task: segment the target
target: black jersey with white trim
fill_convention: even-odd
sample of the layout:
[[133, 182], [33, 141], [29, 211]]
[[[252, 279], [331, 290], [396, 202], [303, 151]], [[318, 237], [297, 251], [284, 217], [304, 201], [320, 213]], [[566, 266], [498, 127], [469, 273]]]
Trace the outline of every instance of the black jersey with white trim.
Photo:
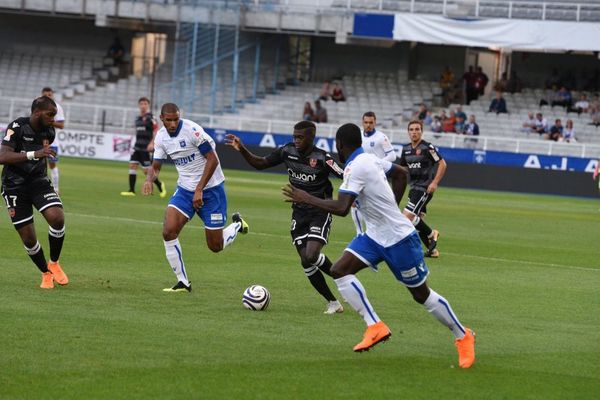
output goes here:
[[138, 115], [135, 122], [136, 130], [136, 140], [134, 146], [134, 150], [143, 151], [148, 151], [147, 148], [153, 137], [154, 129], [156, 125], [156, 121], [151, 113], [149, 112], [143, 115]]
[[411, 188], [419, 189], [420, 188], [426, 190], [436, 175], [439, 161], [443, 159], [437, 148], [432, 144], [426, 141], [421, 140], [414, 149], [411, 143], [403, 146], [399, 164], [409, 168], [410, 180], [410, 184]]
[[[16, 152], [23, 152], [36, 151], [42, 149], [45, 144], [52, 144], [55, 139], [55, 131], [54, 127], [48, 127], [39, 132], [34, 131], [29, 122], [29, 117], [21, 117], [10, 123], [7, 127], [5, 135], [2, 141], [2, 146], [11, 147]], [[2, 174], [2, 184], [6, 187], [13, 188], [33, 181], [42, 178], [47, 178], [47, 173], [46, 158], [39, 158], [41, 159], [28, 160], [15, 164], [6, 164], [3, 169]]]
[[[343, 170], [332, 156], [324, 150], [314, 147], [307, 155], [302, 155], [294, 145], [293, 143], [288, 143], [265, 157], [270, 167], [283, 163], [286, 167], [289, 177], [289, 181], [291, 185], [307, 192], [312, 195], [323, 199], [332, 197], [333, 188], [328, 176], [331, 174], [341, 179], [343, 178]], [[293, 208], [313, 208], [304, 204], [298, 204], [294, 203]]]

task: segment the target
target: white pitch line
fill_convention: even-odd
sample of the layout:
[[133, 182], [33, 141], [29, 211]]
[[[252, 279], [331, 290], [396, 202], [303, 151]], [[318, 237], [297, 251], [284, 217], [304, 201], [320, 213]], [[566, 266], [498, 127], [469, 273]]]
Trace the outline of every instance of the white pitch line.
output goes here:
[[[556, 268], [574, 269], [575, 270], [600, 272], [600, 269], [550, 263], [522, 260], [518, 260], [495, 257], [481, 256], [477, 255], [448, 252], [443, 253], [445, 254], [455, 256], [474, 258], [483, 260], [531, 265], [537, 265]], [[97, 215], [92, 215], [68, 212], [66, 215], [86, 218], [91, 218], [116, 221], [137, 223], [155, 225], [163, 225], [163, 221], [153, 221], [129, 218]], [[249, 234], [253, 235], [270, 237], [285, 238], [289, 238], [288, 236], [284, 235], [256, 232], [250, 231]], [[199, 225], [189, 225], [187, 229], [204, 229], [204, 227]], [[328, 242], [345, 245], [349, 242], [331, 240]]]

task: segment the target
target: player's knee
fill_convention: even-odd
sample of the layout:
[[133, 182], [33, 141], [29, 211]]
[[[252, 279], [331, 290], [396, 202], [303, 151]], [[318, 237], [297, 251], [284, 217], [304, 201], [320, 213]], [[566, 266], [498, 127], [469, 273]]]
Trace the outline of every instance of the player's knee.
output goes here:
[[216, 241], [208, 241], [207, 243], [208, 247], [212, 252], [217, 253], [223, 250], [223, 245], [222, 241], [218, 241], [214, 240]]
[[302, 258], [302, 261], [303, 265], [312, 265], [316, 263], [319, 257], [320, 253], [320, 251], [315, 251], [309, 252], [307, 251]]
[[346, 271], [338, 264], [333, 264], [330, 270], [331, 274], [331, 277], [334, 279], [338, 279], [348, 275], [347, 271]]
[[430, 290], [426, 287], [428, 286], [423, 286], [416, 288], [410, 290], [412, 296], [415, 301], [420, 304], [424, 304], [429, 296]]
[[169, 241], [177, 239], [178, 236], [176, 232], [172, 230], [168, 229], [163, 229], [163, 240], [165, 241]]

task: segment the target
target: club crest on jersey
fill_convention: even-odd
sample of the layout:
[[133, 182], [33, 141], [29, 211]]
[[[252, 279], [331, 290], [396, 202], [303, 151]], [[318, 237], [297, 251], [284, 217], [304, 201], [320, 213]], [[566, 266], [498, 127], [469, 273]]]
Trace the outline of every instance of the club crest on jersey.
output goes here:
[[179, 143], [181, 148], [185, 148], [186, 147], [186, 143], [185, 140], [181, 140]]
[[315, 168], [317, 165], [317, 159], [310, 158], [309, 163], [310, 167]]
[[416, 149], [415, 154], [417, 155], [421, 155], [421, 149]]
[[196, 131], [194, 131], [195, 136], [198, 138], [200, 137], [200, 132]]

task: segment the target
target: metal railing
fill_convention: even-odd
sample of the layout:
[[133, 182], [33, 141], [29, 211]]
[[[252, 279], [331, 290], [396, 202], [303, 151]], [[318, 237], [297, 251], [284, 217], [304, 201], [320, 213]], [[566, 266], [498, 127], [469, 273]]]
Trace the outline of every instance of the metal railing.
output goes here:
[[[522, 139], [482, 135], [477, 137], [444, 133], [425, 132], [425, 137], [437, 146], [443, 147], [512, 152], [520, 153], [589, 158], [600, 158], [600, 144], [556, 142], [538, 139]], [[138, 112], [138, 108], [127, 108], [104, 105], [78, 104], [66, 102], [62, 104], [66, 118], [65, 125], [67, 130], [76, 130], [99, 131], [135, 134], [134, 120]], [[233, 115], [214, 115], [198, 113], [187, 113], [184, 109], [183, 117], [191, 119], [207, 128], [268, 133], [291, 134], [293, 126], [297, 121], [255, 118], [246, 118]], [[8, 123], [20, 116], [29, 114], [31, 99], [0, 98], [0, 121]], [[333, 139], [339, 124], [317, 124], [317, 134], [319, 138]], [[408, 138], [405, 130], [384, 130], [393, 143], [407, 143]]]

